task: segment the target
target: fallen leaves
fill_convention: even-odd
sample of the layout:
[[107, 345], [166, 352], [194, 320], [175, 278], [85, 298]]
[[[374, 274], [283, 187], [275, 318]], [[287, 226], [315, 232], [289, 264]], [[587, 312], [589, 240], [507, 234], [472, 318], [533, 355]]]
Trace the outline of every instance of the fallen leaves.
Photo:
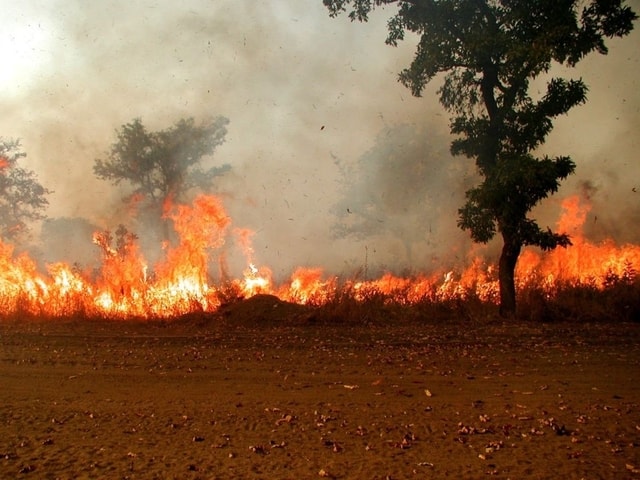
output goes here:
[[502, 449], [504, 446], [504, 442], [501, 440], [497, 441], [492, 441], [488, 442], [485, 446], [485, 453], [489, 454]]
[[328, 439], [322, 439], [322, 443], [325, 447], [329, 448], [335, 453], [339, 453], [343, 451], [343, 447], [336, 441]]
[[480, 428], [468, 425], [466, 425], [459, 421], [458, 426], [458, 435], [469, 435], [482, 434], [493, 433], [493, 430], [490, 428]]
[[640, 468], [637, 468], [635, 465], [627, 463], [625, 466], [626, 470], [630, 472], [630, 473], [639, 474], [640, 474]]
[[401, 441], [394, 444], [395, 447], [397, 448], [404, 449], [402, 450], [411, 448], [416, 440], [416, 438], [414, 434], [410, 432], [407, 432], [403, 437]]
[[31, 464], [26, 464], [28, 465], [24, 465], [19, 469], [19, 473], [22, 474], [30, 473], [36, 470], [36, 468], [35, 466]]
[[267, 445], [251, 445], [247, 448], [253, 453], [261, 455], [265, 455], [269, 454], [271, 450], [278, 449], [284, 449], [288, 444], [284, 441], [278, 442], [271, 439]]
[[288, 414], [284, 414], [282, 417], [277, 420], [276, 421], [274, 425], [279, 426], [283, 424], [291, 424], [295, 419], [294, 415]]
[[264, 455], [268, 453], [268, 452], [266, 447], [262, 445], [252, 445], [247, 448], [252, 452], [257, 454]]

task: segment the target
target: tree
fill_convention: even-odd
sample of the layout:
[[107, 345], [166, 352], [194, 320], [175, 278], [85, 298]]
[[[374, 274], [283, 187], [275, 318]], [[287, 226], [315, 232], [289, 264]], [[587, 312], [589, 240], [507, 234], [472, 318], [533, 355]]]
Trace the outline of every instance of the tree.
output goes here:
[[[411, 90], [413, 95], [420, 96], [426, 84], [443, 73], [443, 83], [438, 92], [440, 103], [452, 115], [450, 128], [455, 137], [451, 147], [452, 153], [474, 159], [482, 182], [466, 192], [466, 203], [459, 209], [458, 226], [469, 231], [473, 241], [486, 243], [498, 233], [502, 236], [503, 246], [499, 262], [500, 312], [504, 317], [516, 314], [515, 267], [523, 245], [533, 245], [545, 249], [571, 245], [568, 235], [541, 228], [528, 214], [534, 206], [558, 189], [561, 181], [574, 172], [575, 164], [569, 156], [537, 157], [533, 154], [551, 132], [553, 119], [586, 101], [587, 85], [581, 80], [552, 77], [550, 70], [554, 64], [572, 67], [591, 52], [608, 53], [605, 38], [623, 37], [631, 32], [637, 14], [621, 0], [323, 0], [332, 17], [346, 11], [348, 6], [351, 20], [366, 21], [373, 8], [390, 4], [397, 5], [397, 11], [388, 22], [387, 44], [396, 46], [410, 31], [419, 37], [413, 62], [399, 74], [399, 81]], [[540, 77], [546, 81], [546, 92], [535, 100], [530, 93], [530, 82]]]
[[125, 181], [135, 188], [126, 199], [132, 202], [136, 208], [146, 213], [136, 219], [147, 234], [143, 240], [150, 240], [152, 245], [157, 243], [152, 239], [154, 232], [164, 241], [169, 240], [171, 236], [165, 210], [173, 201], [186, 201], [187, 193], [195, 189], [205, 193], [211, 191], [214, 179], [223, 174], [231, 168], [229, 164], [203, 169], [202, 162], [205, 157], [213, 154], [216, 148], [224, 142], [228, 118], [218, 117], [210, 121], [197, 125], [192, 118], [181, 119], [168, 129], [155, 132], [148, 132], [139, 118], [124, 125], [116, 131], [117, 141], [112, 144], [105, 160], [95, 159], [94, 172], [99, 179], [110, 180], [115, 186]]
[[49, 203], [46, 196], [52, 192], [39, 184], [35, 173], [19, 166], [18, 161], [22, 158], [26, 157], [26, 153], [22, 152], [19, 140], [5, 140], [0, 137], [0, 238], [10, 240], [20, 239], [28, 230], [27, 222], [45, 218], [43, 212]]
[[205, 156], [212, 155], [216, 148], [224, 142], [228, 120], [222, 116], [197, 126], [192, 118], [180, 120], [168, 129], [156, 132], [148, 132], [140, 119], [135, 119], [130, 123], [124, 124], [116, 133], [117, 139], [107, 154], [106, 160], [95, 159], [94, 172], [98, 178], [110, 181], [116, 185], [123, 181], [130, 183], [135, 189], [132, 193], [133, 198], [143, 198], [155, 205], [161, 205], [169, 199], [180, 200], [192, 187], [207, 191], [211, 189], [213, 179], [229, 170], [231, 166], [227, 164], [203, 170], [201, 163]]

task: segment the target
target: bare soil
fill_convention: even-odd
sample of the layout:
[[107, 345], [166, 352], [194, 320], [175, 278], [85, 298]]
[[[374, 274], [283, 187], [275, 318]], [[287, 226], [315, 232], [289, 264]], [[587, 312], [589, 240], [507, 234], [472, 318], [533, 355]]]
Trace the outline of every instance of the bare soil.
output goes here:
[[0, 321], [0, 478], [64, 479], [87, 478], [134, 479], [316, 479], [501, 478], [640, 479], [640, 323], [546, 324], [493, 321], [467, 321], [354, 324], [318, 324], [290, 309], [278, 323], [279, 305], [274, 303], [267, 319], [265, 312], [253, 316], [250, 305], [220, 316], [183, 319], [172, 322]]

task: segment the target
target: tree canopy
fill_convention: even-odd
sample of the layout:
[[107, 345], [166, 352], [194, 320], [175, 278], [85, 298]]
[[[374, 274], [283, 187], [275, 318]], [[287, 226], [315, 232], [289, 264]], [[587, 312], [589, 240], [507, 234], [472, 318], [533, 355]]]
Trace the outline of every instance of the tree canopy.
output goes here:
[[229, 164], [203, 169], [201, 163], [203, 158], [214, 153], [215, 149], [223, 143], [227, 132], [226, 125], [230, 122], [225, 117], [218, 117], [214, 120], [197, 125], [193, 118], [181, 119], [171, 127], [157, 132], [149, 132], [139, 118], [124, 125], [116, 131], [117, 141], [113, 143], [105, 159], [95, 159], [94, 172], [98, 178], [110, 181], [116, 185], [124, 181], [134, 186], [133, 196], [141, 195], [153, 204], [160, 204], [170, 198], [179, 199], [192, 188], [209, 191], [213, 183], [213, 179], [230, 169]]
[[52, 193], [37, 181], [37, 174], [18, 165], [20, 159], [26, 157], [26, 153], [22, 152], [19, 140], [5, 140], [0, 137], [0, 238], [8, 240], [15, 240], [23, 237], [28, 230], [28, 222], [44, 218], [44, 211], [48, 205], [47, 195]]
[[[398, 11], [389, 19], [387, 43], [396, 46], [409, 31], [417, 36], [418, 42], [413, 62], [399, 74], [399, 81], [419, 97], [431, 79], [441, 75], [443, 83], [438, 92], [441, 104], [452, 115], [450, 127], [455, 137], [451, 147], [452, 153], [474, 159], [482, 182], [466, 192], [466, 202], [459, 210], [458, 226], [468, 231], [476, 242], [488, 242], [499, 232], [504, 242], [499, 267], [501, 314], [515, 315], [515, 266], [522, 247], [529, 244], [549, 249], [570, 244], [569, 236], [540, 227], [528, 214], [535, 205], [558, 189], [561, 181], [574, 172], [575, 164], [568, 155], [535, 157], [535, 152], [551, 131], [553, 119], [586, 101], [587, 87], [582, 79], [566, 79], [553, 76], [553, 64], [573, 67], [591, 52], [608, 53], [605, 39], [625, 36], [631, 32], [637, 14], [622, 0], [323, 0], [332, 16], [348, 11], [352, 20], [366, 21], [373, 8], [395, 3]], [[540, 76], [546, 81], [546, 92], [534, 99], [530, 92], [531, 82]]]

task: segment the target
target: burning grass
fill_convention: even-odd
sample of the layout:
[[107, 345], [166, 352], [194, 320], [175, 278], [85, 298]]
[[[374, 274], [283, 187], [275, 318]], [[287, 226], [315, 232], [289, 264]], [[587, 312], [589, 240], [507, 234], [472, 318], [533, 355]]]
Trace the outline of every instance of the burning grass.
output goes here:
[[[24, 254], [15, 255], [12, 245], [0, 244], [0, 308], [5, 318], [72, 318], [134, 320], [165, 320], [197, 315], [213, 318], [228, 316], [231, 306], [243, 304], [252, 298], [277, 300], [276, 305], [296, 305], [295, 321], [347, 322], [396, 322], [405, 319], [432, 319], [439, 321], [451, 318], [484, 318], [492, 316], [499, 298], [497, 268], [481, 257], [473, 258], [467, 268], [399, 277], [388, 272], [375, 280], [326, 276], [321, 268], [298, 268], [287, 282], [276, 284], [268, 267], [255, 267], [249, 229], [233, 229], [249, 265], [241, 278], [224, 280], [219, 286], [211, 282], [208, 268], [225, 242], [230, 223], [219, 198], [201, 195], [191, 206], [177, 205], [166, 217], [174, 222], [178, 243], [166, 249], [164, 259], [150, 267], [139, 249], [136, 236], [121, 226], [113, 237], [108, 231], [94, 234], [94, 242], [102, 251], [102, 267], [96, 272], [86, 272], [62, 263], [48, 265], [46, 275], [39, 272], [34, 261]], [[575, 320], [638, 320], [640, 316], [640, 245], [617, 246], [612, 240], [593, 245], [582, 236], [581, 230], [588, 208], [581, 205], [574, 197], [564, 203], [565, 213], [558, 223], [559, 230], [571, 233], [574, 246], [545, 253], [525, 249], [519, 260], [516, 273], [521, 318], [536, 321]]]
[[[483, 295], [483, 291], [472, 285], [467, 288], [456, 285], [457, 296], [439, 297], [437, 289], [429, 290], [421, 299], [414, 298], [413, 284], [409, 282], [405, 287], [388, 292], [373, 287], [364, 293], [360, 290], [354, 291], [350, 286], [337, 290], [329, 300], [316, 307], [316, 318], [331, 322], [352, 322], [361, 323], [378, 322], [429, 321], [438, 322], [452, 320], [483, 320], [492, 318], [496, 314], [495, 303]], [[640, 279], [636, 274], [619, 276], [612, 273], [605, 288], [598, 286], [596, 280], [579, 284], [569, 281], [557, 282], [552, 290], [548, 288], [541, 277], [530, 277], [528, 283], [519, 287], [519, 319], [538, 322], [571, 321], [585, 322], [596, 321], [640, 321]]]

